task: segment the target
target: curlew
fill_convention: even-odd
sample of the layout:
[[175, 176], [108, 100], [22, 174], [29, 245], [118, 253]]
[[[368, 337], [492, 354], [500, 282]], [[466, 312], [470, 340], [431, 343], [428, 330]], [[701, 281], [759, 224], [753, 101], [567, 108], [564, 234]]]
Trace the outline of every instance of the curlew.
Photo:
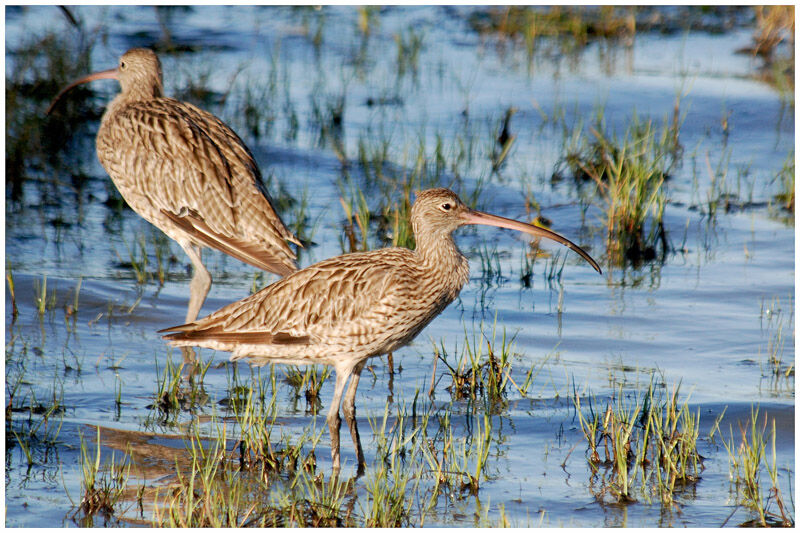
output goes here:
[[468, 261], [453, 241], [452, 232], [462, 225], [477, 224], [507, 228], [554, 240], [576, 251], [600, 273], [600, 267], [584, 250], [565, 238], [549, 230], [470, 209], [452, 191], [440, 188], [419, 192], [412, 208], [411, 220], [416, 241], [416, 250], [395, 247], [338, 256], [299, 270], [254, 294], [229, 305], [195, 322], [163, 330], [166, 339], [175, 346], [197, 346], [232, 352], [231, 360], [248, 359], [254, 366], [271, 363], [332, 365], [336, 372], [335, 388], [327, 419], [331, 437], [331, 450], [334, 470], [339, 470], [339, 407], [348, 377], [352, 376], [341, 406], [356, 449], [360, 474], [365, 464], [356, 423], [354, 401], [361, 372], [368, 358], [395, 351], [408, 343], [455, 299], [468, 280]]
[[301, 244], [285, 226], [273, 207], [252, 154], [239, 137], [217, 117], [193, 105], [163, 96], [162, 69], [157, 55], [149, 49], [133, 48], [120, 58], [117, 68], [91, 74], [72, 82], [57, 95], [47, 111], [48, 115], [62, 96], [77, 85], [100, 79], [117, 79], [122, 91], [107, 105], [96, 139], [97, 156], [130, 208], [178, 243], [192, 261], [193, 271], [186, 322], [195, 320], [211, 287], [211, 276], [202, 261], [202, 247], [215, 248], [253, 266], [284, 276], [296, 270], [295, 254], [286, 241]]

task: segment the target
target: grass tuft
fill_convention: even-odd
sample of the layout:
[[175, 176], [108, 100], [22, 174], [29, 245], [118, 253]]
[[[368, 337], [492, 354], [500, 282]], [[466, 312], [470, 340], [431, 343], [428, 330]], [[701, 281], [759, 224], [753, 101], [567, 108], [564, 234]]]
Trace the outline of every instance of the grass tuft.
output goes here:
[[579, 127], [569, 138], [566, 152], [558, 167], [566, 167], [576, 180], [593, 184], [593, 188], [584, 192], [586, 197], [604, 212], [608, 259], [612, 265], [621, 266], [628, 262], [636, 265], [658, 258], [664, 258], [668, 250], [663, 218], [667, 197], [664, 187], [672, 169], [680, 160], [678, 104], [671, 120], [666, 120], [660, 128], [651, 120], [642, 121], [635, 116], [621, 139], [605, 130], [602, 111], [598, 112], [594, 126], [589, 128], [592, 137], [584, 136]]
[[118, 465], [113, 452], [110, 460], [102, 469], [100, 463], [101, 455], [100, 428], [97, 427], [96, 451], [93, 457], [82, 434], [81, 436], [81, 465], [83, 476], [82, 486], [83, 494], [80, 502], [73, 516], [83, 515], [81, 522], [85, 526], [93, 525], [93, 517], [98, 514], [102, 515], [106, 521], [114, 517], [117, 510], [117, 505], [121, 502], [127, 485], [130, 468], [130, 463], [126, 458]]
[[456, 348], [457, 354], [451, 362], [444, 344], [439, 347], [434, 346], [435, 357], [445, 365], [452, 384], [447, 388], [453, 401], [483, 399], [492, 404], [504, 404], [509, 384], [514, 340], [513, 336], [508, 338], [504, 329], [501, 338], [497, 340], [497, 323], [495, 319], [490, 336], [484, 330], [484, 324], [481, 323], [479, 337], [470, 339], [465, 333], [464, 345], [460, 351]]
[[656, 392], [652, 384], [646, 394], [627, 400], [621, 389], [617, 395], [612, 396], [604, 412], [594, 411], [595, 402], [590, 401], [588, 414], [583, 412], [580, 395], [576, 393], [573, 398], [581, 429], [588, 444], [588, 461], [593, 472], [600, 477], [600, 487], [591, 489], [600, 502], [609, 498], [618, 503], [629, 503], [641, 498], [648, 500], [657, 497], [663, 506], [670, 507], [683, 489], [698, 483], [703, 468], [702, 459], [697, 449], [699, 410], [696, 415], [689, 410], [688, 400], [681, 404], [678, 401], [679, 386], [665, 398], [661, 392]]
[[[730, 464], [730, 478], [736, 488], [737, 504], [745, 507], [751, 513], [752, 518], [740, 525], [744, 527], [772, 527], [776, 526], [794, 527], [794, 519], [788, 508], [781, 491], [778, 480], [779, 476], [776, 461], [775, 441], [776, 437], [775, 420], [769, 425], [767, 415], [759, 422], [759, 408], [751, 408], [751, 418], [743, 424], [739, 423], [739, 436], [738, 445], [731, 428], [730, 441], [723, 439], [723, 444], [728, 452]], [[769, 487], [765, 494], [761, 476], [765, 469], [769, 479]], [[771, 448], [771, 458], [767, 456], [767, 446]], [[766, 433], [769, 426], [769, 434]]]

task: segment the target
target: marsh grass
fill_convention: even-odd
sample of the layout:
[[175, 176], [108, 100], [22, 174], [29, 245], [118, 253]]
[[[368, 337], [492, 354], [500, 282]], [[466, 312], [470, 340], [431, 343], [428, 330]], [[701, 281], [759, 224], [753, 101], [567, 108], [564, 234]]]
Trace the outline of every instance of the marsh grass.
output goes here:
[[480, 260], [481, 276], [481, 282], [488, 285], [494, 282], [501, 282], [503, 278], [500, 256], [496, 244], [490, 248], [487, 244], [478, 249], [478, 256]]
[[680, 122], [679, 105], [676, 101], [675, 111], [671, 119], [665, 119], [660, 127], [652, 119], [644, 120], [634, 116], [622, 137], [606, 131], [602, 109], [597, 112], [594, 125], [589, 128], [590, 136], [584, 134], [580, 125], [570, 134], [565, 135], [565, 155], [557, 166], [556, 175], [562, 174], [560, 168], [566, 168], [580, 184], [590, 183], [594, 186], [583, 193], [589, 201], [597, 204], [604, 214], [605, 221], [608, 260], [612, 265], [621, 266], [629, 262], [636, 265], [658, 258], [663, 260], [669, 249], [663, 219], [667, 196], [664, 185], [672, 170], [680, 161], [682, 149], [678, 141]]
[[[168, 444], [162, 453], [147, 446], [163, 446], [152, 441], [138, 451], [144, 461], [133, 460], [133, 468], [123, 462], [105, 471], [110, 484], [89, 483], [87, 486], [106, 487], [114, 520], [130, 520], [125, 510], [140, 509], [143, 525], [194, 527], [209, 526], [316, 527], [407, 527], [422, 524], [454, 505], [479, 506], [488, 521], [488, 507], [480, 504], [480, 496], [488, 485], [501, 474], [494, 463], [501, 453], [497, 447], [505, 440], [487, 393], [471, 412], [452, 416], [459, 411], [457, 400], [436, 404], [421, 399], [418, 388], [411, 403], [387, 400], [382, 417], [367, 414], [375, 453], [364, 477], [345, 480], [318, 470], [317, 458], [322, 452], [327, 430], [306, 429], [300, 436], [288, 434], [277, 421], [279, 404], [277, 392], [284, 381], [273, 367], [266, 376], [258, 368], [242, 373], [229, 364], [228, 400], [221, 402], [226, 414], [220, 417], [214, 406], [207, 416], [176, 427], [180, 434], [178, 449]], [[485, 381], [484, 389], [501, 391], [509, 385], [518, 386], [510, 376], [479, 365]], [[138, 469], [151, 462], [150, 456], [164, 462], [164, 474], [158, 474], [158, 481], [135, 487], [149, 477]], [[495, 339], [482, 331], [480, 340], [469, 339], [470, 346], [494, 346]], [[88, 480], [98, 471], [96, 455], [87, 454]], [[128, 436], [118, 442], [136, 444], [140, 439]], [[116, 496], [122, 481], [127, 481], [123, 497]], [[301, 371], [293, 374], [297, 386], [302, 385]], [[532, 367], [525, 382], [534, 379], [538, 371]], [[628, 411], [624, 418], [635, 419], [636, 413]], [[464, 368], [472, 365], [466, 352]], [[509, 347], [509, 340], [496, 342]]]
[[334, 477], [327, 483], [315, 474], [316, 464], [314, 451], [322, 434], [313, 435], [305, 432], [294, 443], [288, 435], [282, 438], [283, 445], [270, 445], [269, 423], [259, 422], [260, 400], [251, 394], [246, 404], [238, 405], [235, 417], [242, 432], [238, 439], [231, 439], [237, 431], [212, 414], [210, 435], [204, 437], [195, 423], [184, 441], [187, 461], [177, 469], [174, 479], [168, 486], [158, 488], [153, 500], [152, 525], [192, 527], [295, 526], [329, 526], [346, 524], [339, 516], [344, 496], [351, 489]]
[[133, 271], [136, 280], [138, 284], [145, 284], [149, 276], [147, 270], [149, 262], [144, 234], [139, 234], [133, 246], [128, 245], [128, 243], [122, 240], [127, 250], [129, 258], [129, 262], [123, 266], [129, 266]]
[[214, 62], [203, 59], [198, 56], [188, 55], [181, 61], [175, 64], [175, 74], [168, 79], [168, 83], [174, 87], [169, 91], [175, 99], [191, 103], [203, 109], [219, 114], [219, 109], [223, 107], [235, 91], [237, 79], [245, 68], [245, 63], [240, 63], [234, 68], [228, 78], [225, 86], [220, 90], [211, 89], [211, 80], [219, 77], [219, 71]]
[[162, 371], [159, 364], [160, 354], [155, 356], [156, 389], [154, 396], [154, 402], [147, 407], [151, 410], [148, 420], [155, 416], [160, 424], [169, 426], [175, 424], [180, 414], [185, 411], [192, 412], [208, 403], [208, 396], [204, 390], [203, 379], [211, 364], [211, 359], [205, 362], [201, 360], [191, 361], [185, 360], [179, 363], [174, 361], [171, 349], [167, 355]]
[[[418, 133], [413, 141], [400, 142], [384, 127], [368, 128], [366, 134], [359, 135], [356, 158], [343, 166], [342, 175], [338, 182], [341, 204], [346, 217], [343, 223], [344, 238], [340, 239], [343, 252], [368, 249], [379, 246], [400, 246], [414, 249], [415, 243], [409, 216], [415, 193], [421, 190], [441, 186], [453, 188], [468, 206], [475, 207], [492, 172], [489, 160], [497, 131], [476, 132], [467, 120], [463, 130], [454, 137], [438, 132], [428, 136], [424, 130]], [[488, 134], [487, 150], [478, 150], [478, 135]], [[464, 172], [477, 177], [468, 189], [462, 185]], [[478, 154], [486, 156], [480, 169], [470, 168], [471, 163], [478, 162]], [[433, 139], [433, 144], [428, 144], [428, 139]]]
[[[308, 188], [304, 187], [299, 199], [292, 199], [296, 200], [290, 206], [286, 222], [288, 228], [291, 230], [304, 246], [312, 245], [314, 236], [323, 217], [324, 213], [319, 213], [312, 223], [309, 212], [309, 205], [310, 193]], [[298, 257], [304, 249], [305, 248], [298, 248]], [[286, 211], [281, 212], [286, 214]]]
[[[15, 441], [25, 456], [28, 467], [37, 464], [47, 464], [51, 455], [50, 451], [56, 444], [61, 430], [66, 409], [63, 402], [64, 393], [63, 384], [56, 378], [50, 391], [45, 391], [43, 397], [37, 398], [36, 389], [28, 384], [23, 373], [19, 373], [15, 379], [6, 378], [6, 392], [7, 396], [6, 413], [6, 430], [8, 437], [7, 444], [10, 448]], [[28, 419], [19, 419], [26, 415]], [[15, 436], [13, 440], [9, 439], [11, 435]]]
[[[774, 200], [779, 204], [781, 208], [793, 214], [795, 202], [795, 163], [794, 150], [787, 157], [781, 169], [774, 179], [780, 183], [780, 189], [779, 193], [775, 195]], [[794, 218], [790, 216], [789, 220], [794, 222]]]
[[593, 38], [619, 39], [632, 37], [635, 32], [635, 25], [632, 8], [617, 8], [610, 6], [592, 9], [556, 6], [543, 9], [529, 6], [494, 7], [484, 12], [477, 12], [469, 19], [473, 29], [482, 33], [493, 33], [502, 38], [521, 40], [532, 53], [538, 40], [544, 37], [558, 38], [564, 42], [560, 45], [566, 50], [580, 46], [584, 46]]
[[[46, 117], [44, 113], [47, 103], [70, 81], [91, 71], [91, 49], [97, 35], [78, 28], [61, 32], [49, 32], [40, 36], [27, 38], [15, 47], [9, 47], [6, 56], [10, 64], [6, 85], [6, 181], [12, 200], [22, 200], [23, 182], [34, 181], [44, 186], [53, 185], [74, 189], [83, 183], [81, 168], [92, 151], [87, 145], [75, 150], [63, 150], [69, 143], [89, 141], [71, 141], [74, 132], [83, 129], [87, 124], [99, 118], [99, 111], [88, 104], [93, 92], [84, 86], [75, 89], [69, 97], [61, 102], [54, 112], [57, 118]], [[60, 182], [55, 176], [71, 176], [71, 183]]]
[[155, 272], [155, 278], [158, 282], [159, 286], [163, 286], [169, 274], [170, 268], [178, 263], [178, 260], [171, 250], [171, 240], [167, 235], [160, 231], [152, 230], [150, 236], [154, 251], [156, 271]]
[[703, 467], [702, 459], [697, 449], [699, 414], [690, 412], [687, 400], [682, 403], [678, 401], [679, 387], [666, 397], [651, 385], [646, 393], [627, 400], [621, 389], [611, 398], [603, 412], [595, 410], [596, 402], [589, 402], [589, 416], [581, 409], [581, 397], [575, 392], [573, 399], [580, 426], [588, 445], [588, 461], [593, 473], [592, 485], [599, 480], [599, 486], [592, 491], [600, 502], [610, 500], [619, 503], [629, 503], [641, 498], [649, 502], [654, 496], [667, 508], [678, 502], [680, 493], [698, 482]]
[[[313, 245], [312, 239], [325, 212], [317, 215], [316, 219], [312, 220], [308, 211], [310, 190], [305, 186], [298, 198], [289, 190], [283, 180], [277, 178], [273, 172], [265, 173], [264, 185], [269, 192], [273, 205], [286, 225], [298, 238], [304, 247]], [[298, 257], [304, 252], [306, 248], [297, 248]]]
[[492, 419], [490, 414], [485, 411], [472, 419], [471, 431], [463, 438], [456, 438], [452, 433], [452, 426], [449, 428], [451, 432], [447, 439], [451, 444], [446, 446], [445, 451], [451, 474], [461, 478], [457, 480], [452, 480], [451, 483], [455, 483], [459, 491], [475, 496], [477, 495], [481, 484], [481, 480], [485, 478], [485, 470], [489, 456], [492, 439]]
[[398, 527], [410, 525], [410, 506], [413, 495], [409, 484], [419, 485], [419, 473], [416, 468], [409, 468], [417, 454], [420, 441], [415, 439], [419, 430], [408, 430], [406, 412], [402, 410], [398, 411], [393, 424], [387, 428], [390, 417], [390, 410], [387, 402], [382, 419], [368, 419], [376, 444], [376, 455], [378, 461], [374, 469], [369, 469], [364, 484], [370, 501], [361, 507], [366, 527]]
[[97, 435], [94, 455], [90, 450], [88, 445], [82, 434], [80, 438], [80, 460], [82, 475], [82, 496], [76, 510], [73, 514], [73, 519], [80, 516], [81, 525], [88, 526], [94, 525], [94, 516], [98, 514], [102, 515], [107, 525], [119, 511], [120, 515], [124, 511], [117, 509], [118, 505], [125, 502], [123, 498], [128, 481], [131, 464], [126, 454], [121, 462], [117, 462], [113, 451], [110, 459], [101, 468], [101, 450], [100, 427], [97, 427]]
[[115, 251], [118, 260], [116, 267], [131, 271], [138, 285], [145, 285], [151, 281], [155, 281], [159, 286], [163, 286], [169, 275], [172, 268], [178, 264], [178, 259], [172, 251], [171, 240], [162, 232], [154, 228], [148, 228], [148, 230], [136, 232], [133, 243], [129, 243], [123, 236], [122, 241], [127, 253], [127, 260], [123, 259], [119, 253]]
[[320, 147], [331, 147], [335, 154], [342, 162], [346, 161], [346, 151], [343, 141], [344, 137], [343, 133], [344, 117], [346, 106], [346, 93], [336, 94], [328, 94], [318, 85], [311, 93], [311, 114], [309, 120], [309, 126], [317, 134], [316, 145]]
[[[411, 406], [387, 401], [383, 417], [368, 417], [375, 443], [375, 461], [364, 478], [345, 481], [335, 476], [328, 479], [316, 470], [316, 450], [325, 432], [304, 431], [300, 437], [276, 436], [276, 396], [267, 392], [270, 382], [274, 392], [277, 382], [274, 370], [262, 385], [252, 383], [242, 401], [228, 403], [232, 417], [218, 418], [214, 412], [204, 424], [190, 424], [183, 440], [185, 459], [174, 461], [177, 469], [167, 484], [148, 489], [152, 502], [151, 525], [198, 526], [337, 526], [386, 527], [424, 524], [426, 515], [434, 511], [441, 497], [462, 499], [466, 496], [477, 496], [487, 475], [487, 466], [496, 437], [490, 414], [480, 413], [471, 416], [464, 430], [455, 428], [450, 421], [450, 407], [420, 402], [418, 389]], [[427, 468], [438, 464], [438, 470]], [[232, 386], [242, 383], [237, 378]]]
[[153, 522], [158, 525], [177, 527], [223, 527], [242, 526], [249, 513], [242, 500], [244, 490], [243, 483], [230, 474], [225, 467], [228, 459], [225, 447], [227, 439], [226, 426], [217, 426], [218, 432], [217, 437], [207, 441], [198, 434], [197, 427], [189, 433], [186, 448], [190, 455], [190, 471], [176, 469], [176, 480], [163, 495], [159, 492], [155, 497]]
[[[754, 195], [757, 181], [751, 174], [749, 166], [739, 164], [731, 171], [732, 152], [730, 148], [725, 147], [718, 153], [718, 159], [713, 158], [708, 150], [702, 156], [702, 160], [698, 162], [699, 156], [695, 153], [691, 155], [693, 170], [693, 200], [692, 209], [696, 209], [705, 216], [707, 227], [711, 228], [715, 227], [719, 214], [732, 212], [747, 209], [761, 204], [754, 202]], [[706, 173], [708, 180], [708, 187], [703, 195], [700, 189], [698, 174]], [[700, 166], [704, 170], [698, 170], [696, 166]]]
[[[770, 426], [767, 414], [763, 415], [763, 421], [759, 422], [759, 408], [751, 408], [751, 418], [743, 423], [739, 423], [739, 438], [735, 439], [732, 426], [730, 430], [730, 440], [723, 439], [723, 444], [728, 453], [730, 464], [730, 478], [736, 489], [737, 505], [745, 507], [754, 517], [740, 525], [744, 527], [770, 527], [777, 526], [794, 527], [794, 509], [789, 509], [780, 488], [775, 445], [776, 436], [775, 419]], [[766, 470], [769, 484], [762, 482], [762, 473]], [[768, 457], [767, 452], [768, 446], [772, 454]]]
[[443, 342], [439, 347], [434, 345], [434, 356], [444, 364], [452, 383], [447, 388], [453, 401], [484, 399], [492, 405], [505, 403], [510, 376], [514, 345], [514, 336], [508, 337], [504, 328], [501, 339], [497, 339], [497, 322], [495, 318], [490, 337], [482, 322], [477, 336], [474, 331], [471, 339], [466, 331], [461, 351], [456, 345], [453, 356], [449, 356]]
[[767, 344], [763, 354], [759, 348], [759, 363], [761, 367], [762, 376], [770, 379], [770, 388], [776, 391], [787, 390], [793, 393], [794, 387], [795, 365], [793, 359], [786, 359], [784, 351], [785, 343], [785, 331], [790, 331], [792, 338], [790, 342], [794, 342], [794, 303], [791, 294], [787, 304], [782, 304], [780, 298], [774, 298], [770, 301], [762, 300], [760, 316], [761, 329], [767, 336]]
[[369, 478], [364, 484], [374, 503], [363, 512], [367, 525], [390, 527], [406, 524], [424, 525], [427, 514], [435, 512], [441, 499], [450, 502], [463, 500], [470, 496], [477, 497], [483, 481], [489, 479], [487, 472], [491, 449], [497, 438], [492, 423], [492, 416], [485, 411], [467, 415], [464, 426], [455, 426], [451, 420], [452, 404], [439, 406], [421, 401], [418, 388], [410, 408], [404, 403], [397, 404], [393, 413], [388, 402], [382, 418], [368, 418], [376, 444], [376, 464], [367, 470]]
[[285, 376], [284, 380], [293, 388], [295, 398], [299, 398], [301, 391], [306, 401], [306, 412], [313, 414], [317, 413], [322, 404], [320, 396], [320, 392], [323, 384], [330, 376], [332, 371], [332, 367], [325, 365], [308, 365], [302, 369], [296, 365], [291, 365], [282, 370]]
[[727, 182], [729, 165], [731, 153], [729, 150], [724, 152], [720, 159], [716, 168], [712, 168], [710, 158], [708, 153], [705, 154], [705, 162], [710, 184], [706, 194], [705, 208], [705, 212], [711, 221], [715, 220], [719, 211], [727, 213], [730, 211], [731, 207], [736, 201], [736, 196], [729, 188]]
[[777, 88], [783, 93], [790, 95], [793, 102], [794, 78], [794, 66], [795, 48], [794, 44], [795, 10], [794, 5], [755, 6], [752, 8], [755, 14], [756, 26], [753, 36], [753, 46], [739, 51], [749, 53], [761, 60], [760, 77]]
[[45, 313], [54, 309], [56, 305], [56, 293], [55, 289], [49, 292], [47, 288], [47, 277], [45, 273], [42, 278], [41, 282], [38, 280], [34, 280], [34, 305], [38, 315], [41, 319], [45, 314]]
[[13, 276], [13, 272], [10, 263], [7, 263], [6, 270], [6, 279], [12, 306], [12, 324], [14, 320], [15, 320], [19, 313], [16, 301], [15, 286]]
[[380, 26], [380, 7], [376, 6], [359, 6], [358, 9], [357, 26], [359, 30], [363, 35], [368, 36], [372, 34]]
[[[346, 241], [342, 242], [342, 249], [349, 252], [365, 251], [369, 250], [369, 227], [371, 215], [370, 210], [365, 197], [361, 190], [355, 191], [352, 184], [346, 201], [343, 191], [340, 197], [340, 202], [345, 214], [344, 237]], [[347, 248], [343, 245], [347, 242]], [[358, 230], [358, 235], [356, 232], [356, 227]]]
[[396, 75], [398, 79], [403, 78], [407, 71], [411, 72], [414, 79], [417, 77], [419, 57], [420, 53], [423, 48], [424, 35], [415, 31], [414, 27], [409, 27], [405, 32], [395, 33], [394, 38], [397, 48], [396, 71]]
[[267, 52], [268, 66], [265, 74], [254, 75], [248, 72], [247, 67], [242, 67], [243, 73], [232, 78], [232, 82], [224, 99], [224, 109], [220, 110], [224, 114], [226, 123], [230, 124], [244, 138], [245, 134], [257, 141], [263, 138], [280, 138], [286, 141], [296, 141], [300, 124], [296, 103], [292, 100], [292, 78], [287, 62], [283, 60], [281, 43], [277, 42]]
[[83, 278], [79, 275], [73, 294], [73, 298], [72, 303], [64, 303], [64, 313], [69, 329], [69, 321], [70, 317], [73, 321], [73, 332], [74, 330], [74, 322], [77, 317], [77, 313], [79, 309], [80, 290], [81, 288]]
[[491, 150], [491, 163], [493, 172], [497, 172], [504, 164], [513, 146], [517, 136], [511, 133], [510, 120], [517, 111], [515, 107], [508, 107], [496, 131], [496, 141]]

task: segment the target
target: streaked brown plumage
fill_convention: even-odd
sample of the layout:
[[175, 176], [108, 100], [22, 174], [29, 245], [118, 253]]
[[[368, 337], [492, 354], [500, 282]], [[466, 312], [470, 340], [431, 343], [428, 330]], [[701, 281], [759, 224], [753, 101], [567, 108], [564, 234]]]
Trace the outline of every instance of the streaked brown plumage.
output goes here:
[[417, 249], [389, 248], [334, 257], [296, 272], [250, 296], [227, 306], [195, 322], [163, 330], [171, 344], [178, 346], [199, 346], [232, 352], [231, 360], [246, 359], [255, 366], [270, 363], [304, 364], [319, 363], [334, 366], [336, 373], [335, 391], [327, 419], [331, 433], [333, 468], [339, 469], [339, 405], [347, 378], [352, 374], [352, 380], [344, 399], [343, 408], [356, 448], [360, 471], [364, 461], [356, 424], [354, 401], [360, 373], [368, 358], [393, 351], [408, 343], [457, 296], [468, 279], [469, 264], [452, 239], [452, 232], [463, 224], [484, 224], [510, 228], [555, 240], [575, 250], [600, 273], [600, 268], [592, 258], [576, 245], [549, 230], [471, 210], [453, 192], [446, 189], [432, 189], [419, 193], [412, 208], [411, 218]]
[[202, 263], [201, 247], [213, 247], [254, 266], [284, 276], [296, 270], [295, 254], [286, 242], [299, 243], [278, 216], [261, 181], [261, 174], [250, 151], [236, 134], [218, 118], [190, 104], [163, 96], [161, 67], [158, 57], [150, 49], [130, 49], [121, 58], [117, 68], [89, 75], [70, 84], [53, 100], [48, 113], [63, 94], [79, 84], [99, 79], [118, 79], [122, 90], [109, 104], [103, 116], [96, 140], [98, 158], [125, 200], [133, 210], [177, 241], [195, 266], [186, 321], [195, 320], [210, 288], [211, 277]]

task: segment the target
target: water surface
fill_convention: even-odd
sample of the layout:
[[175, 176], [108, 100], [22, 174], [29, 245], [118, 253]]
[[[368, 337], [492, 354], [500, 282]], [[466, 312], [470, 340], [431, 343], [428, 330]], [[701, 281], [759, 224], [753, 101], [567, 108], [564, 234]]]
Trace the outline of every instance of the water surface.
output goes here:
[[[545, 244], [554, 257], [536, 259], [529, 288], [520, 280], [528, 243], [510, 232], [481, 227], [457, 232], [457, 243], [471, 260], [471, 279], [458, 300], [393, 359], [399, 371], [391, 378], [384, 359], [375, 359], [358, 388], [358, 416], [368, 464], [376, 459], [369, 419], [382, 418], [388, 399], [394, 407], [412, 402], [418, 390], [428, 393], [436, 344], [454, 352], [493, 326], [513, 337], [514, 366], [523, 376], [532, 365], [541, 368], [526, 396], [510, 391], [504, 410], [493, 414], [492, 460], [477, 495], [441, 502], [423, 524], [461, 526], [501, 523], [501, 514], [517, 525], [640, 526], [712, 526], [741, 524], [751, 516], [735, 502], [726, 450], [707, 435], [722, 412], [720, 430], [726, 437], [757, 405], [777, 421], [777, 458], [785, 495], [794, 472], [794, 378], [772, 374], [768, 355], [780, 329], [784, 368], [794, 362], [794, 217], [776, 206], [780, 169], [794, 154], [794, 110], [776, 89], [754, 79], [755, 59], [735, 52], [750, 42], [753, 27], [743, 24], [725, 32], [638, 33], [630, 46], [593, 42], [577, 55], [527, 56], [523, 49], [474, 32], [467, 23], [471, 8], [383, 8], [365, 39], [354, 8], [305, 9], [195, 7], [159, 16], [151, 7], [74, 7], [92, 43], [91, 69], [110, 68], [125, 49], [165, 41], [165, 28], [181, 53], [161, 53], [167, 94], [178, 95], [190, 85], [204, 86], [210, 98], [201, 104], [233, 126], [253, 151], [275, 194], [305, 199], [306, 235], [313, 242], [300, 253], [301, 267], [343, 252], [345, 214], [339, 201], [351, 184], [376, 202], [359, 161], [359, 142], [371, 149], [385, 145], [389, 178], [400, 180], [414, 168], [420, 145], [430, 163], [438, 141], [450, 157], [471, 141], [473, 157], [439, 179], [463, 194], [478, 190], [477, 207], [508, 217], [526, 218], [525, 195], [532, 194], [555, 230], [604, 258], [603, 213], [596, 205], [583, 205], [571, 180], [550, 181], [564, 152], [563, 125], [589, 124], [601, 107], [609, 130], [622, 132], [635, 116], [669, 121], [680, 95], [682, 157], [669, 181], [664, 221], [671, 249], [664, 261], [594, 272], [575, 255]], [[229, 394], [231, 368], [224, 353], [199, 352], [212, 365], [202, 381], [209, 403], [166, 423], [150, 408], [167, 360], [180, 361], [180, 353], [167, 347], [155, 331], [182, 322], [189, 294], [190, 265], [182, 251], [128, 209], [106, 205], [113, 187], [92, 151], [97, 119], [77, 126], [60, 157], [71, 165], [46, 165], [31, 157], [18, 196], [6, 198], [6, 271], [12, 275], [18, 315], [14, 320], [8, 284], [6, 292], [6, 405], [17, 408], [6, 417], [6, 525], [35, 527], [70, 525], [81, 488], [80, 434], [92, 442], [95, 427], [168, 436], [180, 434], [175, 424], [215, 411]], [[706, 459], [700, 482], [667, 514], [659, 504], [607, 505], [597, 496], [571, 394], [576, 392], [602, 406], [621, 390], [631, 397], [653, 383], [674, 390], [700, 414], [700, 452]], [[11, 79], [22, 47], [48, 32], [67, 37], [76, 31], [55, 7], [31, 6], [6, 10], [6, 79]], [[216, 251], [203, 254], [215, 281], [201, 314], [206, 314], [275, 279]], [[310, 429], [323, 433], [317, 453], [319, 471], [331, 470], [324, 417], [332, 390], [331, 379], [322, 386], [320, 414], [313, 415], [280, 379], [279, 429], [294, 436]], [[166, 249], [167, 280], [139, 283], [127, 262], [143, 236], [154, 272], [156, 246]], [[511, 106], [515, 144], [499, 172], [493, 172], [489, 154], [502, 117]], [[30, 440], [21, 436], [40, 415], [31, 406], [52, 404], [58, 398], [60, 432], [49, 442], [44, 428]], [[440, 363], [433, 403], [468, 421], [476, 406], [449, 398], [449, 379]], [[708, 215], [708, 197], [717, 193], [711, 168], [726, 171], [723, 192], [735, 198], [730, 210]], [[261, 114], [258, 136], [246, 125], [241, 110], [250, 90]], [[118, 88], [114, 82], [98, 82], [90, 104], [100, 110]], [[44, 279], [56, 302], [40, 317], [35, 299]], [[416, 60], [396, 44], [414, 36], [422, 40]], [[344, 110], [335, 136], [324, 130], [338, 104]], [[354, 466], [352, 444], [342, 435], [345, 468]], [[565, 259], [560, 277], [547, 277], [551, 264]], [[488, 254], [500, 269], [488, 273], [481, 265]], [[67, 311], [79, 284], [78, 311]], [[283, 219], [293, 223], [300, 215], [296, 205]], [[33, 451], [28, 461], [22, 442]]]

